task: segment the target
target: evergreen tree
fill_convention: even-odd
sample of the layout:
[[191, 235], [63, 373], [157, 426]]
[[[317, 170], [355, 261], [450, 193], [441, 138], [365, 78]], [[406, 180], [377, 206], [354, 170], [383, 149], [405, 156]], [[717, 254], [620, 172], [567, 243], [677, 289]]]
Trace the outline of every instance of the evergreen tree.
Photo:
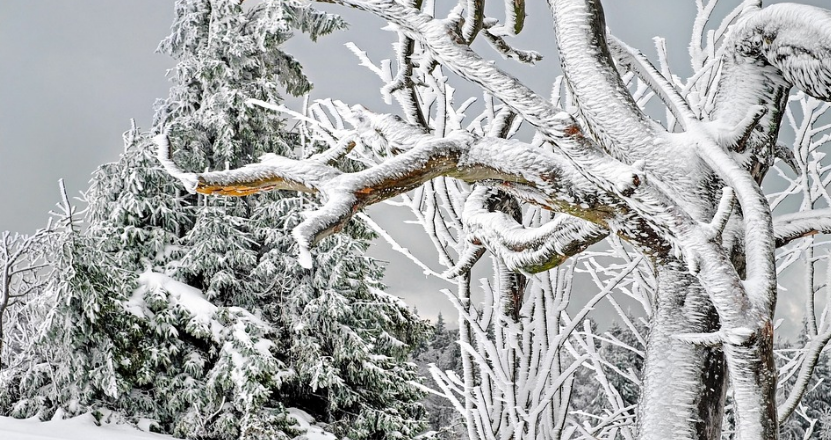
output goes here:
[[[410, 346], [424, 333], [423, 325], [398, 302], [381, 291], [381, 269], [362, 255], [372, 234], [358, 223], [349, 228], [350, 236], [333, 238], [321, 245], [316, 256], [319, 269], [313, 273], [301, 270], [292, 256], [298, 252], [288, 230], [299, 222], [303, 200], [293, 195], [269, 194], [237, 199], [200, 199], [195, 228], [185, 236], [186, 252], [176, 273], [184, 280], [206, 292], [213, 303], [246, 307], [286, 333], [275, 338], [281, 345], [275, 349], [295, 374], [281, 391], [284, 400], [327, 422], [336, 433], [354, 438], [413, 437], [421, 428], [415, 370], [404, 363]], [[298, 150], [294, 135], [286, 132], [278, 114], [245, 105], [250, 98], [279, 103], [281, 86], [293, 94], [304, 93], [311, 87], [292, 58], [278, 49], [292, 29], [299, 29], [314, 39], [344, 25], [337, 17], [286, 2], [266, 1], [245, 12], [237, 1], [220, 0], [179, 1], [172, 35], [160, 44], [160, 50], [178, 60], [171, 96], [158, 104], [157, 124], [172, 128], [178, 150], [174, 159], [189, 169], [226, 168], [271, 153], [296, 157]]]
[[383, 292], [381, 268], [374, 261], [362, 256], [372, 235], [368, 229], [357, 223], [350, 226], [349, 236], [336, 236], [325, 239], [313, 254], [316, 261], [314, 270], [303, 270], [295, 260], [296, 245], [287, 239], [289, 229], [301, 221], [300, 198], [284, 201], [293, 208], [285, 212], [283, 226], [290, 228], [278, 231], [261, 228], [262, 233], [282, 235], [282, 242], [291, 246], [279, 252], [271, 251], [262, 259], [261, 270], [276, 267], [286, 271], [283, 279], [286, 301], [281, 311], [283, 328], [289, 331], [287, 351], [289, 363], [297, 372], [296, 380], [291, 381], [287, 398], [317, 418], [332, 424], [333, 431], [341, 437], [353, 439], [413, 438], [424, 429], [422, 404], [418, 403], [424, 395], [415, 384], [419, 379], [415, 366], [406, 362], [410, 350], [426, 335], [427, 326], [410, 313], [400, 300]]
[[[609, 363], [610, 367], [605, 370], [610, 383], [618, 392], [626, 405], [636, 405], [638, 401], [640, 392], [639, 385], [620, 373], [632, 374], [635, 378], [640, 378], [643, 365], [643, 358], [631, 350], [616, 344], [608, 342], [604, 342], [599, 351], [601, 356]], [[608, 337], [613, 338], [632, 348], [639, 349], [643, 348], [634, 334], [628, 329], [615, 322], [606, 333]], [[646, 329], [640, 324], [637, 329], [641, 335], [647, 335]], [[637, 325], [640, 321], [630, 317], [630, 321]]]
[[64, 208], [67, 219], [64, 230], [56, 240], [56, 248], [51, 262], [57, 270], [52, 271], [48, 290], [31, 304], [41, 313], [33, 318], [34, 334], [29, 345], [23, 348], [20, 361], [0, 377], [0, 412], [20, 417], [40, 416], [45, 419], [56, 413], [73, 415], [103, 406], [119, 406], [134, 383], [122, 373], [132, 368], [137, 347], [143, 337], [141, 330], [123, 309], [123, 304], [136, 286], [126, 275], [129, 271], [110, 271], [120, 255], [106, 252], [107, 240], [79, 233], [78, 220], [72, 217], [72, 210], [65, 201]]
[[[419, 367], [420, 374], [429, 378], [428, 385], [438, 389], [429, 370], [431, 364], [435, 365], [441, 371], [454, 371], [458, 377], [462, 377], [461, 349], [458, 343], [459, 329], [448, 329], [443, 316], [440, 312], [436, 323], [433, 327], [433, 333], [431, 338], [420, 345], [418, 349], [413, 352], [412, 359]], [[445, 397], [433, 394], [425, 396], [424, 403], [427, 414], [430, 430], [435, 432], [438, 439], [455, 439], [466, 438], [467, 434], [462, 417], [449, 401]]]
[[[152, 419], [158, 429], [189, 439], [281, 439], [299, 434], [285, 409], [295, 406], [330, 424], [329, 430], [351, 438], [411, 438], [423, 431], [421, 399], [415, 367], [405, 362], [409, 350], [425, 333], [425, 326], [396, 299], [382, 292], [380, 265], [362, 255], [373, 235], [360, 223], [349, 226], [349, 235], [330, 238], [318, 249], [316, 272], [301, 271], [294, 258], [296, 248], [288, 228], [298, 223], [303, 202], [298, 196], [276, 194], [234, 199], [217, 199], [187, 194], [161, 170], [148, 135], [133, 127], [125, 137], [125, 151], [118, 163], [105, 165], [94, 173], [87, 198], [86, 231], [69, 230], [62, 239], [62, 250], [43, 325], [20, 367], [0, 376], [0, 412], [21, 417], [63, 415], [94, 411], [133, 421]], [[276, 114], [245, 106], [249, 98], [278, 102], [281, 86], [291, 93], [304, 93], [310, 86], [295, 62], [278, 48], [296, 28], [316, 38], [343, 25], [339, 18], [287, 2], [265, 1], [245, 10], [238, 0], [178, 0], [172, 33], [159, 48], [177, 60], [170, 97], [157, 105], [156, 124], [190, 136], [178, 138], [177, 162], [196, 169], [225, 167], [269, 153], [293, 155], [297, 144]]]
[[446, 327], [446, 323], [442, 313], [440, 312], [437, 317], [437, 320], [434, 329], [433, 344], [439, 347], [443, 347], [443, 348], [455, 343], [455, 338], [451, 337], [451, 331]]
[[164, 270], [167, 264], [180, 257], [179, 239], [193, 224], [193, 209], [183, 190], [159, 167], [151, 140], [134, 125], [124, 135], [124, 151], [118, 162], [102, 165], [93, 172], [90, 187], [84, 195], [84, 200], [87, 204], [86, 221], [89, 226], [87, 235], [100, 239], [102, 249], [112, 256], [117, 267], [125, 271]]
[[153, 420], [158, 429], [189, 438], [283, 438], [296, 433], [281, 404], [270, 399], [270, 387], [279, 386], [287, 368], [271, 354], [271, 327], [242, 308], [213, 306], [198, 292], [159, 273], [168, 261], [174, 267], [181, 249], [176, 243], [189, 223], [187, 206], [154, 161], [152, 143], [134, 127], [125, 135], [126, 149], [118, 163], [105, 165], [94, 173], [91, 187], [85, 196], [89, 203], [86, 219], [90, 226], [83, 233], [70, 227], [61, 237], [51, 295], [46, 296], [42, 326], [18, 367], [3, 378], [0, 397], [4, 412], [20, 417], [74, 415], [89, 411], [113, 412], [128, 421]]

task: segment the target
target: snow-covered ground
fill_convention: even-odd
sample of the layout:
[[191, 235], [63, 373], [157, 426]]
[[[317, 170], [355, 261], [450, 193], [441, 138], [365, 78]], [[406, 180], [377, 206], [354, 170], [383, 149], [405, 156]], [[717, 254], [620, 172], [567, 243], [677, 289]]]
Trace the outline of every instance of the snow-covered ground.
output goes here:
[[97, 426], [94, 418], [90, 413], [70, 419], [42, 422], [36, 419], [16, 419], [5, 417], [0, 417], [0, 439], [7, 440], [173, 440], [172, 436], [143, 432], [132, 426], [115, 424], [105, 424]]
[[[17, 419], [6, 417], [0, 417], [0, 440], [174, 440], [172, 436], [164, 435], [142, 431], [132, 426], [120, 424], [107, 424], [97, 425], [94, 417], [90, 414], [86, 414], [69, 419], [42, 422], [36, 419]], [[313, 418], [303, 411], [295, 408], [289, 408], [288, 412], [297, 422], [302, 429], [306, 430], [306, 434], [297, 438], [297, 440], [336, 440], [335, 436], [314, 425]]]

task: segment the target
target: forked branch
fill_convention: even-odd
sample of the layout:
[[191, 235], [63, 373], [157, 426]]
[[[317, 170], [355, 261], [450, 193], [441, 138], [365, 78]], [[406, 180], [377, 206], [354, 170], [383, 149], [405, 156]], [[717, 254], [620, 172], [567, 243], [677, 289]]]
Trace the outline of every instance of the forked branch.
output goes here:
[[489, 200], [495, 190], [485, 187], [479, 187], [473, 191], [466, 201], [463, 215], [466, 228], [471, 236], [482, 243], [505, 263], [509, 270], [536, 273], [545, 271], [559, 265], [569, 257], [577, 254], [608, 236], [608, 230], [588, 221], [567, 215], [560, 215], [538, 228], [526, 228], [506, 213], [491, 208]]

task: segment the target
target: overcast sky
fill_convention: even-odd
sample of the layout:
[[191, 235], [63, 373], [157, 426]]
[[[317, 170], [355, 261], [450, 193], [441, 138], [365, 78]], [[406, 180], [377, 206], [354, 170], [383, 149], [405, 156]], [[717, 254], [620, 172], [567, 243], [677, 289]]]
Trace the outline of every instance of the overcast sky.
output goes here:
[[[0, 5], [0, 186], [0, 229], [29, 233], [46, 223], [47, 214], [58, 199], [57, 180], [64, 177], [71, 196], [87, 188], [90, 174], [99, 164], [116, 160], [123, 147], [121, 137], [133, 117], [143, 129], [150, 125], [154, 100], [167, 96], [169, 84], [164, 74], [173, 64], [171, 59], [153, 52], [161, 39], [166, 36], [173, 17], [173, 0], [1, 0]], [[298, 57], [316, 86], [311, 98], [333, 97], [351, 104], [361, 103], [377, 111], [388, 111], [378, 97], [379, 79], [358, 66], [353, 55], [342, 44], [352, 40], [375, 60], [392, 57], [389, 47], [393, 34], [377, 30], [383, 23], [362, 13], [328, 5], [326, 9], [343, 13], [351, 25], [349, 30], [326, 37], [314, 45], [301, 35], [288, 42], [288, 51]], [[605, 0], [607, 22], [616, 35], [654, 59], [652, 36], [666, 36], [675, 71], [683, 76], [689, 73], [687, 47], [695, 7], [693, 0]], [[545, 16], [543, 1], [530, 0], [527, 30], [519, 37], [520, 47], [536, 50], [548, 56], [533, 69], [509, 62], [506, 68], [539, 93], [547, 94], [559, 67], [552, 51], [554, 36]], [[437, 289], [450, 286], [426, 278], [404, 259], [381, 247], [374, 254], [394, 264], [387, 277], [391, 292], [402, 295], [428, 318], [449, 307]], [[425, 238], [418, 228], [395, 227], [400, 217], [380, 215], [379, 222], [394, 228], [405, 245], [418, 249]], [[828, 0], [812, 0], [799, 3], [826, 4]], [[487, 56], [494, 56], [487, 48], [478, 47]], [[725, 5], [739, 3], [735, 0], [722, 0]]]

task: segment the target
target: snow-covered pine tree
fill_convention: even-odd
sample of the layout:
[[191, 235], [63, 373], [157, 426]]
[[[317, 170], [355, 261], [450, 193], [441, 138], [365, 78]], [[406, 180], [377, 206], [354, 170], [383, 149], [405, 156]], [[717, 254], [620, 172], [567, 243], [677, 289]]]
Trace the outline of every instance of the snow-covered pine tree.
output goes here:
[[[147, 353], [134, 368], [135, 384], [131, 392], [140, 408], [150, 412], [145, 416], [160, 422], [165, 430], [187, 437], [200, 436], [206, 438], [280, 438], [292, 431], [280, 403], [269, 399], [270, 387], [279, 386], [287, 368], [268, 351], [271, 327], [242, 308], [208, 302], [199, 291], [177, 283], [164, 275], [181, 266], [190, 236], [204, 232], [199, 223], [194, 226], [194, 215], [202, 219], [195, 206], [188, 206], [184, 196], [174, 190], [160, 176], [147, 147], [147, 137], [134, 128], [128, 138], [128, 146], [120, 162], [97, 172], [87, 198], [90, 205], [90, 234], [99, 237], [115, 237], [108, 247], [118, 258], [117, 270], [128, 270], [135, 285], [136, 277], [140, 287], [132, 292], [126, 304], [129, 312], [139, 318], [147, 336], [141, 340], [141, 353]], [[127, 408], [126, 413], [135, 415], [139, 411]], [[124, 182], [124, 188], [119, 187], [118, 182]]]
[[102, 250], [113, 256], [118, 267], [125, 271], [162, 270], [170, 262], [178, 258], [181, 250], [178, 244], [179, 238], [193, 226], [193, 209], [184, 192], [177, 188], [174, 182], [155, 163], [156, 159], [149, 145], [149, 139], [134, 123], [124, 135], [124, 150], [118, 162], [101, 165], [92, 174], [89, 188], [83, 196], [88, 208], [85, 212], [88, 227], [87, 234], [101, 239]]
[[[49, 417], [92, 411], [136, 422], [153, 421], [158, 429], [189, 439], [281, 439], [298, 434], [284, 407], [295, 406], [331, 424], [332, 431], [351, 438], [412, 438], [424, 429], [415, 366], [405, 363], [409, 350], [425, 333], [426, 327], [396, 299], [382, 292], [380, 265], [363, 256], [372, 234], [359, 223], [348, 228], [349, 234], [322, 242], [317, 273], [300, 270], [295, 260], [284, 256], [295, 246], [288, 229], [300, 221], [303, 199], [272, 194], [231, 201], [191, 197], [170, 181], [154, 159], [147, 136], [134, 127], [125, 136], [125, 151], [118, 163], [103, 166], [95, 173], [87, 195], [86, 230], [68, 229], [63, 236], [51, 295], [44, 297], [43, 322], [19, 367], [3, 374], [0, 398], [3, 414]], [[298, 94], [310, 88], [297, 63], [277, 48], [297, 28], [315, 38], [342, 25], [338, 18], [292, 4], [266, 1], [245, 10], [238, 1], [180, 0], [172, 34], [159, 49], [178, 60], [171, 97], [157, 106], [156, 122], [187, 128], [189, 149], [181, 151], [180, 159], [204, 168], [228, 167], [233, 157], [255, 157], [266, 153], [294, 154], [295, 138], [272, 113], [246, 109], [249, 98], [278, 101], [281, 87]]]
[[102, 166], [94, 173], [90, 190], [84, 195], [89, 207], [86, 213], [87, 230], [69, 227], [61, 236], [50, 293], [39, 300], [42, 324], [30, 330], [36, 333], [21, 362], [2, 378], [2, 412], [21, 417], [52, 417], [96, 411], [133, 422], [152, 421], [158, 429], [188, 438], [222, 439], [237, 438], [288, 438], [297, 433], [280, 403], [269, 398], [272, 390], [286, 374], [286, 367], [269, 351], [271, 327], [241, 308], [213, 306], [197, 290], [176, 282], [162, 273], [167, 263], [177, 263], [179, 237], [192, 223], [193, 213], [170, 180], [155, 163], [150, 140], [135, 127], [125, 134], [125, 151], [119, 162]]
[[313, 270], [302, 269], [296, 260], [296, 244], [287, 231], [301, 221], [301, 198], [291, 198], [273, 203], [281, 206], [282, 216], [276, 223], [269, 214], [276, 206], [265, 205], [256, 211], [255, 220], [264, 222], [258, 229], [267, 248], [256, 273], [262, 281], [281, 284], [274, 292], [282, 297], [282, 309], [270, 308], [268, 316], [285, 332], [286, 361], [297, 373], [281, 391], [284, 399], [312, 414], [317, 420], [329, 423], [333, 433], [351, 439], [412, 438], [423, 431], [425, 414], [420, 402], [424, 395], [415, 384], [419, 379], [415, 365], [406, 362], [410, 351], [426, 336], [427, 326], [411, 313], [399, 299], [383, 292], [382, 269], [377, 263], [363, 256], [373, 235], [363, 224], [349, 225], [347, 235], [332, 237], [321, 242], [320, 247], [313, 255], [317, 267]]
[[[183, 240], [187, 249], [176, 272], [184, 281], [205, 291], [213, 303], [246, 308], [278, 329], [273, 349], [293, 372], [277, 393], [286, 405], [295, 406], [330, 424], [334, 433], [354, 439], [413, 437], [424, 428], [415, 367], [405, 363], [409, 349], [425, 334], [426, 327], [399, 302], [382, 291], [380, 266], [362, 255], [373, 235], [361, 224], [350, 225], [345, 236], [323, 241], [314, 256], [320, 269], [312, 273], [301, 269], [294, 258], [296, 247], [289, 230], [301, 221], [304, 199], [293, 195], [267, 194], [241, 199], [199, 198], [196, 223]], [[315, 39], [344, 25], [340, 19], [291, 2], [265, 1], [245, 10], [237, 0], [183, 0], [176, 3], [177, 16], [171, 36], [161, 43], [160, 50], [178, 60], [169, 99], [159, 102], [155, 124], [172, 128], [187, 147], [177, 152], [177, 159], [201, 168], [224, 169], [266, 154], [294, 156], [315, 152], [313, 146], [299, 149], [298, 137], [286, 132], [279, 115], [245, 105], [250, 98], [279, 103], [281, 87], [293, 94], [305, 93], [311, 87], [296, 62], [278, 48], [296, 28]]]
[[29, 346], [23, 348], [20, 360], [11, 366], [0, 378], [0, 406], [2, 413], [22, 417], [39, 416], [46, 419], [58, 413], [75, 413], [102, 406], [105, 401], [114, 407], [114, 401], [130, 388], [130, 383], [122, 379], [117, 370], [130, 366], [130, 357], [135, 350], [137, 341], [141, 337], [140, 330], [117, 316], [129, 319], [123, 312], [121, 301], [127, 298], [131, 284], [122, 272], [108, 272], [113, 265], [113, 256], [103, 251], [102, 242], [78, 232], [78, 219], [72, 216], [72, 209], [64, 197], [63, 209], [66, 220], [65, 227], [56, 240], [56, 248], [51, 263], [55, 266], [47, 291], [32, 302], [42, 304], [34, 308], [42, 314], [31, 321], [35, 333]]

